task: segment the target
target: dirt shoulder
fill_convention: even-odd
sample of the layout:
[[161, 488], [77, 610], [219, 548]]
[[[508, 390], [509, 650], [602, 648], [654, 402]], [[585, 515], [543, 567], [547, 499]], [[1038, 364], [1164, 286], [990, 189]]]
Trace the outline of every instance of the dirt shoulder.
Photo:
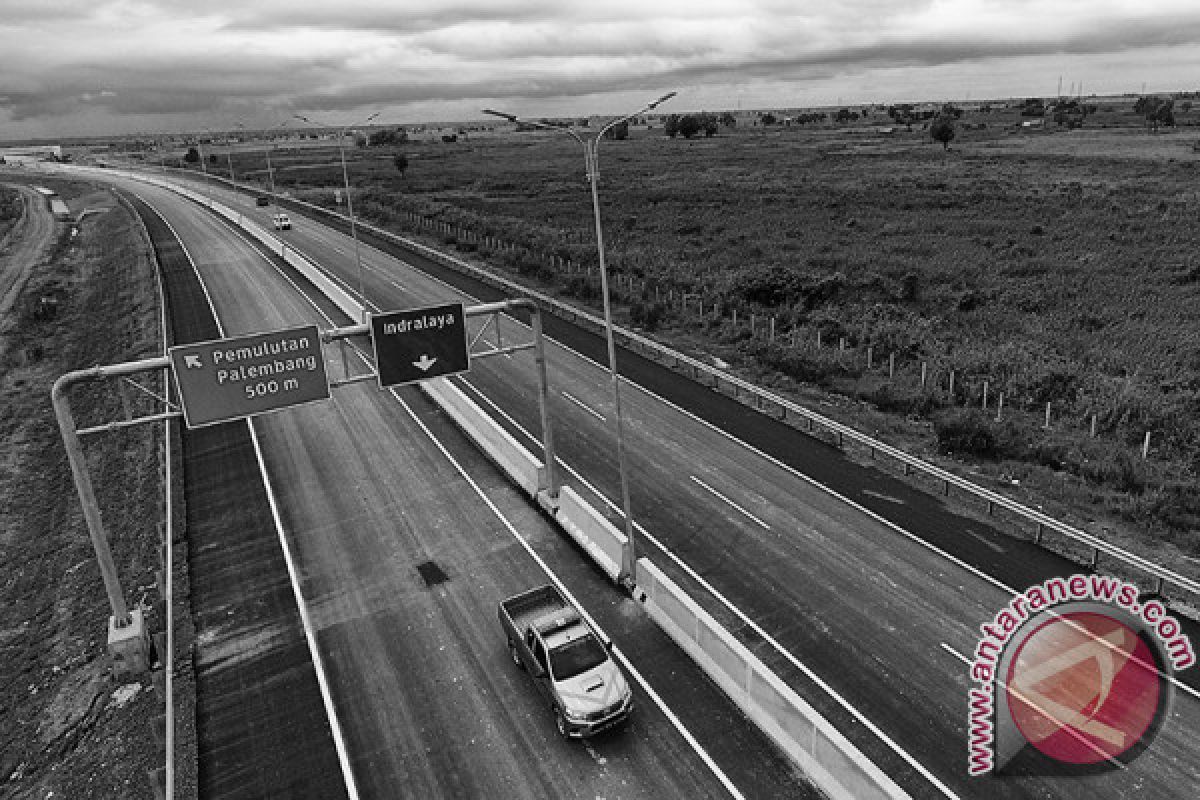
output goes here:
[[[21, 251], [29, 266], [23, 288], [15, 292], [0, 341], [0, 516], [0, 646], [0, 797], [153, 798], [148, 772], [164, 765], [164, 754], [153, 724], [165, 708], [150, 679], [115, 681], [106, 650], [109, 609], [51, 405], [49, 392], [55, 379], [71, 370], [162, 354], [154, 262], [137, 218], [108, 191], [79, 183], [58, 182], [54, 187], [73, 209], [100, 209], [81, 220], [74, 236], [71, 223], [40, 220], [14, 228], [7, 254]], [[84, 447], [92, 474], [105, 476], [95, 487], [127, 603], [145, 608], [152, 632], [165, 630], [157, 584], [158, 548], [164, 504], [161, 425], [140, 425], [84, 438]], [[69, 397], [80, 427], [124, 417], [123, 404], [135, 414], [147, 413], [154, 401], [133, 389], [123, 401], [117, 386], [107, 383], [73, 389]], [[193, 757], [186, 756], [190, 727], [184, 707], [176, 797], [194, 796]], [[186, 697], [189, 686], [185, 638], [183, 669], [176, 672], [177, 692]], [[161, 378], [147, 375], [140, 384], [161, 392]]]

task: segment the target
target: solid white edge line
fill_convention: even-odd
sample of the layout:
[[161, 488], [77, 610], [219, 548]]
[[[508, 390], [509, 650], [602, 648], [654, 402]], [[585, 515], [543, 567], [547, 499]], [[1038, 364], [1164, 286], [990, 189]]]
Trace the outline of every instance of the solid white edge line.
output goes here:
[[[452, 455], [441, 441], [437, 439], [413, 410], [399, 395], [395, 388], [388, 388], [394, 398], [469, 484], [483, 502], [555, 585], [574, 605], [594, 629], [611, 641], [609, 637], [514, 526], [495, 505], [491, 499]], [[744, 796], [707, 753], [695, 738], [622, 652], [614, 644], [612, 651], [635, 678], [641, 686], [723, 785], [732, 797], [743, 800]]]
[[[262, 455], [261, 449], [252, 419], [246, 419], [246, 425], [251, 438], [278, 537], [282, 547], [286, 565], [311, 658], [343, 776], [343, 780], [350, 800], [358, 800], [359, 796], [348, 758], [347, 751], [339, 720], [333, 704], [328, 681], [316, 642], [305, 600], [301, 591], [290, 548], [287, 541], [271, 484]], [[207, 287], [188, 250], [175, 230], [160, 212], [155, 209], [179, 242], [182, 251], [191, 264], [203, 291], [221, 338], [225, 337], [224, 327], [220, 320]]]
[[692, 481], [748, 518], [766, 530], [771, 530], [771, 526], [741, 506], [694, 475], [689, 476]]
[[[165, 596], [166, 651], [163, 655], [165, 708], [164, 713], [164, 800], [174, 800], [175, 761], [174, 660], [175, 634], [173, 592], [174, 537], [173, 518], [173, 451], [172, 420], [164, 419], [162, 423], [163, 428], [164, 476], [163, 496], [164, 506], [164, 561], [163, 570], [165, 586], [159, 588]], [[169, 332], [166, 297], [157, 255], [153, 255], [154, 270], [160, 308], [160, 332], [162, 339], [162, 355], [166, 356], [169, 348]], [[172, 372], [168, 369], [163, 380], [163, 411], [169, 411]], [[148, 208], [166, 222], [157, 210], [148, 204]], [[153, 252], [153, 242], [149, 241], [150, 248]]]
[[260, 443], [252, 420], [247, 420], [247, 425], [261, 472], [269, 504], [282, 550], [315, 672], [341, 769], [345, 786], [350, 800], [358, 800], [359, 796], [348, 756], [348, 751], [337, 713], [333, 703], [331, 692], [322, 657], [317, 646], [308, 608], [301, 590], [292, 552], [285, 533], [272, 486], [262, 454]]

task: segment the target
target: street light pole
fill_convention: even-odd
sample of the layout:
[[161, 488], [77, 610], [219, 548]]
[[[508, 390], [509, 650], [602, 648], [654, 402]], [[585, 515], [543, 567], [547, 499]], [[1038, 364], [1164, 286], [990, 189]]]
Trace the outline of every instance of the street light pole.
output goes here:
[[[361, 322], [367, 322], [367, 305], [364, 293], [363, 280], [363, 268], [357, 234], [347, 167], [344, 144], [344, 135], [351, 125], [346, 125], [339, 130], [338, 143], [347, 202], [347, 208], [350, 221], [351, 234], [353, 239], [358, 283], [357, 291], [361, 308], [362, 317]], [[377, 117], [382, 112], [375, 112], [361, 122], [352, 124], [359, 125], [364, 125]], [[320, 124], [304, 116], [297, 113], [296, 118], [314, 125]]]
[[598, 188], [599, 171], [598, 148], [603, 136], [613, 127], [643, 113], [650, 111], [675, 96], [676, 92], [670, 92], [637, 111], [609, 122], [592, 139], [586, 139], [571, 127], [523, 119], [508, 113], [485, 109], [483, 113], [503, 118], [515, 123], [567, 133], [583, 147], [586, 172], [590, 186], [598, 259], [612, 400], [614, 408], [614, 423], [623, 517], [627, 545], [624, 549], [618, 580], [630, 590], [636, 585], [636, 569], [637, 553], [631, 511], [630, 492], [620, 399], [619, 381], [600, 210]]
[[200, 161], [204, 178], [204, 183], [205, 191], [208, 201], [210, 208], [213, 202], [211, 185], [207, 171], [205, 159], [202, 147], [202, 143], [199, 136], [197, 138], [197, 151], [200, 157]]

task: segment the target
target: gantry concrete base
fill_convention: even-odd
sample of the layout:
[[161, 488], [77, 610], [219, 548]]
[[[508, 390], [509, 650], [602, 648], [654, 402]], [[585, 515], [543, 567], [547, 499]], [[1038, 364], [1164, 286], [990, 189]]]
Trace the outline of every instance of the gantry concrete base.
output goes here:
[[129, 612], [130, 618], [129, 624], [118, 627], [114, 616], [109, 617], [108, 650], [112, 660], [114, 675], [119, 678], [140, 677], [149, 671], [151, 649], [149, 636], [146, 630], [144, 616], [142, 610], [136, 609]]

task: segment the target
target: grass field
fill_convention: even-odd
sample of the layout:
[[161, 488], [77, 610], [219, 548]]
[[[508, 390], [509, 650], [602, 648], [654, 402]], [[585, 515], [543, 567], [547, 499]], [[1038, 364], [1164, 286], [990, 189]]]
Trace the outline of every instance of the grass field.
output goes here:
[[[0, 542], [0, 699], [0, 795], [7, 797], [149, 797], [151, 792], [146, 770], [163, 766], [150, 723], [164, 708], [147, 682], [114, 683], [105, 647], [109, 608], [50, 400], [52, 382], [67, 371], [160, 354], [162, 348], [154, 264], [137, 219], [107, 191], [76, 182], [52, 182], [38, 175], [39, 184], [53, 186], [73, 209], [93, 208], [72, 237], [70, 224], [59, 222], [55, 241], [40, 258], [0, 335]], [[123, 590], [129, 605], [146, 603], [150, 629], [160, 631], [165, 626], [154, 602], [162, 488], [159, 475], [162, 445], [161, 426], [141, 425], [85, 438], [84, 447]], [[71, 404], [80, 427], [121, 419], [126, 405], [136, 415], [155, 408], [145, 395], [132, 389], [123, 397], [115, 385], [85, 384], [70, 392]], [[161, 392], [156, 378], [146, 377], [141, 383]], [[180, 747], [182, 772], [194, 776]], [[186, 670], [180, 670], [175, 687], [183, 687]]]
[[[669, 139], [658, 130], [635, 129], [629, 140], [602, 143], [600, 180], [605, 239], [623, 320], [688, 349], [721, 359], [761, 383], [800, 395], [813, 386], [856, 401], [838, 412], [907, 444], [969, 459], [1038, 499], [1049, 492], [1085, 520], [1108, 518], [1142, 536], [1174, 542], [1186, 553], [1200, 554], [1200, 261], [1197, 131], [1185, 113], [1176, 129], [1151, 134], [1129, 115], [1109, 107], [1079, 130], [1027, 131], [1014, 112], [977, 117], [946, 151], [917, 126], [885, 132], [886, 117], [848, 127], [723, 129], [715, 138]], [[349, 152], [356, 212], [378, 224], [411, 234], [408, 212], [454, 224], [441, 243], [583, 302], [596, 302], [593, 220], [581, 149], [567, 136], [541, 131], [474, 133], [456, 142], [426, 141]], [[277, 188], [331, 208], [342, 178], [336, 149], [273, 152]], [[262, 154], [242, 153], [234, 163], [241, 177], [262, 169]], [[1003, 392], [1006, 413], [994, 418], [996, 397]], [[1045, 404], [1052, 406], [1052, 429], [1043, 429]], [[403, 174], [392, 162], [398, 152], [408, 156]], [[1146, 432], [1152, 437], [1148, 460], [1140, 454]], [[984, 380], [993, 405], [981, 411]], [[497, 249], [483, 235], [516, 247]]]

